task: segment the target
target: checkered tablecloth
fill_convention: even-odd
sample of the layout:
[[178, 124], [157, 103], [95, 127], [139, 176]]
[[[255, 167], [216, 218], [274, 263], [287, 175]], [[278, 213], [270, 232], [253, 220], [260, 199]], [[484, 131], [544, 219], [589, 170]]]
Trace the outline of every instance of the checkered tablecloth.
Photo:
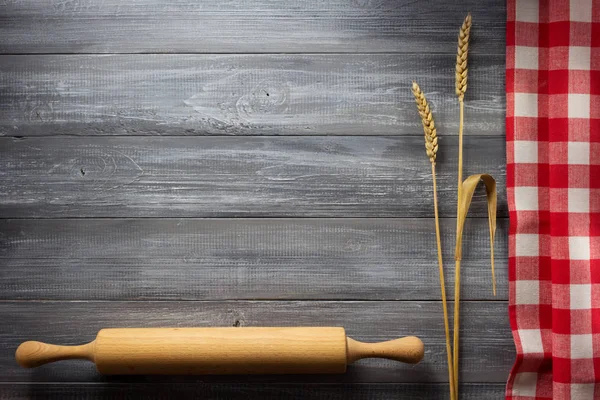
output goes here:
[[507, 0], [507, 54], [506, 77], [507, 105], [506, 127], [507, 143], [507, 188], [510, 213], [509, 262], [510, 293], [509, 314], [517, 351], [517, 358], [507, 385], [507, 399], [600, 399], [600, 341], [600, 0]]

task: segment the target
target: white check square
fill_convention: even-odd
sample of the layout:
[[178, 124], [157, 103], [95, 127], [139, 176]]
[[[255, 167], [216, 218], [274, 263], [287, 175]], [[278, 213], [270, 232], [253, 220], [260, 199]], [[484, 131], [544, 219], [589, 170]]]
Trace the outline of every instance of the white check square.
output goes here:
[[595, 384], [593, 383], [571, 383], [571, 399], [584, 400], [594, 400], [594, 396]]
[[539, 22], [539, 4], [537, 0], [525, 1], [521, 0], [516, 2], [516, 21], [525, 22]]
[[519, 69], [526, 69], [537, 70], [539, 67], [539, 60], [538, 53], [539, 51], [537, 47], [521, 46], [515, 46], [515, 67]]
[[[574, 94], [570, 93], [568, 96], [568, 118], [590, 118], [590, 94]], [[537, 111], [537, 104], [536, 109]]]
[[590, 260], [590, 238], [586, 236], [570, 236], [569, 239], [569, 255], [570, 259], [575, 260]]
[[575, 213], [588, 213], [590, 210], [590, 189], [572, 188], [568, 188], [568, 211]]
[[575, 334], [570, 336], [571, 342], [571, 359], [584, 359], [593, 358], [593, 347], [592, 334]]
[[516, 305], [533, 304], [539, 304], [540, 301], [539, 296], [539, 281], [535, 280], [515, 280], [516, 294]]
[[[570, 0], [570, 7], [569, 5], [570, 13], [570, 21], [591, 22], [592, 18], [592, 0]], [[517, 3], [524, 1], [517, 1]]]
[[535, 354], [544, 352], [543, 348], [541, 332], [539, 329], [519, 329], [518, 332], [522, 347], [525, 354]]
[[570, 290], [570, 309], [591, 309], [592, 302], [591, 299], [591, 284], [569, 284]]
[[514, 146], [514, 163], [538, 163], [538, 141], [517, 141], [519, 140], [513, 142]]
[[590, 143], [586, 142], [567, 142], [568, 150], [568, 164], [573, 165], [590, 165]]
[[513, 387], [513, 395], [517, 396], [530, 397], [536, 397], [537, 373], [531, 372], [522, 372], [516, 374]]
[[514, 93], [514, 113], [516, 117], [538, 117], [538, 95], [534, 93]]
[[515, 200], [515, 204], [516, 210], [521, 211], [537, 211], [539, 208], [538, 187], [515, 187], [514, 190]]
[[536, 257], [539, 256], [539, 234], [515, 234], [516, 250], [516, 256], [532, 256]]
[[569, 70], [590, 70], [591, 62], [591, 47], [575, 46], [569, 46]]

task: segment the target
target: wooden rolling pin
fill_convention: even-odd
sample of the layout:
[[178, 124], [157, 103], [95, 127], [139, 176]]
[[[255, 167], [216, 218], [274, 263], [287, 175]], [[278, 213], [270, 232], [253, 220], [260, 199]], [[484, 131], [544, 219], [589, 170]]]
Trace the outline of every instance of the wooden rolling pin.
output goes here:
[[103, 374], [304, 374], [345, 373], [347, 364], [363, 358], [385, 358], [408, 363], [417, 363], [424, 357], [423, 343], [416, 337], [407, 337], [379, 343], [362, 343], [346, 337], [344, 328], [339, 327], [245, 328], [141, 328], [101, 329], [93, 342], [76, 346], [61, 346], [32, 341], [22, 343], [16, 351], [16, 360], [22, 367], [31, 368], [55, 361], [70, 359], [85, 359], [95, 363], [98, 371]]

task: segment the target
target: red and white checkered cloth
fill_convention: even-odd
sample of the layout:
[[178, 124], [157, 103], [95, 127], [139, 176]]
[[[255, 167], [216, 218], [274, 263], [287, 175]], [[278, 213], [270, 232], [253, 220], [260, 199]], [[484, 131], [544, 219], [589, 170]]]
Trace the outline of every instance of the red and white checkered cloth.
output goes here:
[[517, 359], [507, 383], [506, 399], [600, 399], [600, 0], [507, 0], [507, 54], [506, 77], [507, 103], [506, 129], [507, 141], [507, 186], [510, 215], [509, 254], [510, 320], [517, 351]]

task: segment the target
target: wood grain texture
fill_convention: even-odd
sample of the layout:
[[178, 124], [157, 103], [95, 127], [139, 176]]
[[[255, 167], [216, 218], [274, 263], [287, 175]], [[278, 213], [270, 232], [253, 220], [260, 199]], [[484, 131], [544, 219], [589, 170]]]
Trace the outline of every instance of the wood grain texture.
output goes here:
[[[99, 56], [91, 55], [0, 56], [0, 135], [21, 136], [44, 135], [406, 135], [421, 136], [422, 130], [410, 89], [412, 80], [420, 81], [430, 101], [441, 136], [455, 135], [458, 127], [458, 110], [452, 80], [453, 56], [423, 53], [409, 56], [365, 54], [353, 55], [124, 55]], [[502, 135], [504, 131], [504, 56], [475, 56], [470, 59], [470, 89], [466, 101], [467, 135]]]
[[[92, 340], [100, 329], [110, 327], [140, 327], [279, 326], [344, 326], [349, 336], [361, 341], [382, 341], [408, 335], [417, 335], [425, 343], [425, 359], [417, 365], [409, 365], [381, 359], [362, 360], [349, 367], [345, 375], [325, 376], [314, 375], [277, 377], [271, 376], [256, 376], [247, 380], [257, 382], [310, 382], [349, 383], [444, 382], [447, 378], [445, 346], [440, 302], [348, 302], [326, 301], [290, 302], [268, 301], [168, 302], [20, 302], [0, 302], [0, 320], [12, 322], [0, 325], [0, 382], [169, 382], [188, 381], [185, 377], [157, 377], [147, 376], [106, 378], [98, 374], [92, 364], [74, 360], [27, 370], [18, 366], [14, 360], [14, 351], [22, 341], [31, 339], [60, 344], [80, 344]], [[506, 302], [462, 302], [461, 353], [462, 382], [504, 382], [514, 359], [514, 346], [509, 328]], [[214, 377], [213, 382], [239, 382], [239, 377]]]
[[419, 2], [386, 0], [282, 1], [260, 0], [201, 2], [186, 0], [163, 2], [159, 0], [140, 0], [125, 2], [114, 0], [50, 0], [41, 2], [36, 0], [5, 0], [0, 3], [0, 51], [6, 53], [35, 53], [206, 52], [419, 52], [427, 51], [452, 53], [455, 49], [456, 29], [468, 11], [472, 12], [479, 27], [474, 38], [472, 53], [504, 54], [505, 18], [505, 2], [468, 0], [458, 4], [441, 0], [432, 1], [425, 8]]
[[[433, 203], [429, 168], [422, 137], [274, 137], [84, 138], [52, 138], [19, 139], [0, 138], [0, 216], [5, 218], [30, 217], [268, 217], [431, 217]], [[499, 191], [499, 218], [507, 215], [505, 184], [505, 143], [502, 137], [465, 140], [466, 175], [486, 170], [497, 178]], [[441, 216], [453, 216], [455, 195], [456, 136], [441, 139], [438, 160], [438, 185]], [[475, 196], [469, 216], [487, 216], [485, 196], [481, 189]]]
[[[14, 300], [241, 300], [245, 299], [440, 300], [433, 220], [413, 218], [389, 219], [106, 219], [0, 220], [0, 299]], [[499, 220], [496, 247], [498, 297], [492, 296], [488, 238], [486, 234], [487, 218], [468, 219], [464, 239], [463, 300], [493, 299], [507, 300], [507, 240], [508, 220]], [[441, 221], [445, 260], [452, 260], [455, 219], [445, 219]], [[447, 281], [453, 282], [453, 268], [446, 268]]]
[[[201, 398], [207, 400], [255, 400], [278, 400], [283, 399], [300, 400], [396, 400], [400, 398], [404, 400], [437, 400], [449, 397], [447, 385], [439, 384], [413, 384], [409, 383], [393, 384], [289, 384], [231, 383], [227, 384], [208, 382], [197, 382], [197, 378], [191, 378], [188, 382], [159, 384], [146, 383], [140, 384], [120, 384], [116, 383], [96, 384], [37, 384], [33, 385], [21, 384], [0, 384], [0, 400], [11, 400], [39, 399], [50, 400], [79, 399], [83, 400], [146, 399], [194, 399]], [[461, 400], [500, 399], [504, 398], [505, 384], [463, 384], [461, 388]]]

